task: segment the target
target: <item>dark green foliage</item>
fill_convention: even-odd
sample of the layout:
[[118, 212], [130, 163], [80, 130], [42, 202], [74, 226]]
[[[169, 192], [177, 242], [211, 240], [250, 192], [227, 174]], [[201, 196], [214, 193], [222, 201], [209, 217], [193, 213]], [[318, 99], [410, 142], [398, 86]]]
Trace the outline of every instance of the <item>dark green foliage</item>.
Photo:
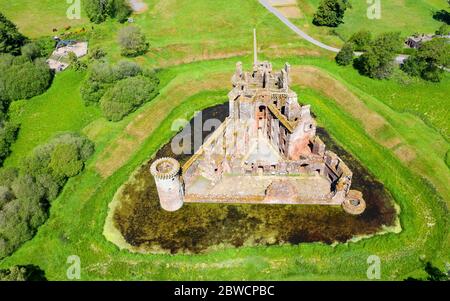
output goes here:
[[28, 56], [23, 56], [13, 57], [9, 55], [2, 55], [0, 58], [0, 97], [1, 99], [10, 101], [22, 99], [27, 99], [43, 93], [47, 90], [51, 83], [52, 79], [52, 73], [47, 64], [45, 58], [38, 58], [33, 61]]
[[141, 68], [138, 64], [130, 61], [120, 61], [116, 66], [112, 66], [106, 63], [100, 63], [94, 64], [88, 76], [88, 78], [83, 84], [81, 88], [81, 93], [84, 100], [87, 104], [94, 104], [100, 102], [103, 113], [109, 120], [116, 121], [120, 120], [126, 115], [134, 110], [143, 103], [153, 98], [157, 93], [157, 88], [159, 81], [154, 71]]
[[349, 42], [351, 42], [354, 46], [354, 50], [357, 51], [365, 51], [367, 47], [371, 44], [372, 40], [372, 35], [370, 31], [362, 30], [361, 30], [352, 35], [348, 41]]
[[423, 43], [420, 48], [413, 53], [405, 62], [402, 66], [401, 69], [412, 76], [419, 76], [424, 79], [429, 81], [438, 82], [440, 81], [444, 72], [443, 68], [450, 68], [450, 45], [444, 38], [435, 38], [433, 40]]
[[26, 57], [30, 60], [32, 61], [37, 58], [40, 57], [41, 57], [41, 48], [37, 43], [31, 42], [33, 43], [24, 44], [26, 45], [22, 46], [21, 51], [22, 55]]
[[0, 116], [0, 168], [2, 165], [4, 160], [10, 153], [10, 148], [13, 142], [16, 140], [19, 129], [18, 125], [6, 120], [2, 121]]
[[361, 74], [374, 78], [381, 79], [390, 77], [393, 71], [394, 64], [394, 60], [398, 52], [400, 52], [402, 46], [402, 42], [399, 33], [390, 32], [392, 33], [384, 33], [380, 35], [367, 47], [366, 51], [359, 58], [355, 60], [355, 66]]
[[322, 0], [313, 18], [313, 24], [319, 26], [323, 26], [336, 27], [343, 22], [344, 14], [346, 10], [351, 5], [345, 0]]
[[90, 52], [88, 58], [89, 56], [89, 60], [99, 60], [103, 59], [106, 55], [106, 52], [101, 48], [100, 48], [96, 47], [98, 48], [93, 48]]
[[20, 171], [11, 168], [0, 170], [0, 259], [10, 254], [24, 242], [32, 237], [40, 225], [47, 219], [49, 203], [56, 198], [59, 192], [69, 178], [74, 176], [81, 172], [85, 162], [94, 150], [93, 144], [88, 139], [75, 134], [70, 133], [57, 136], [44, 145], [39, 146], [33, 150], [32, 154], [23, 160]]
[[49, 38], [42, 38], [28, 43], [23, 46], [22, 45], [21, 51], [22, 55], [26, 57], [30, 60], [32, 61], [36, 59], [41, 57], [46, 58], [54, 51], [56, 45], [54, 44], [56, 43], [53, 39]]
[[70, 65], [71, 68], [78, 72], [83, 71], [85, 71], [87, 68], [87, 64], [84, 62], [79, 60], [75, 53], [69, 51], [68, 58]]
[[84, 7], [87, 14], [91, 22], [98, 23], [105, 21], [108, 17], [115, 18], [122, 22], [126, 21], [128, 17], [131, 13], [131, 9], [125, 0], [84, 0]]
[[88, 77], [81, 87], [81, 95], [86, 104], [93, 104], [98, 103], [101, 98], [107, 89], [113, 85], [116, 80], [113, 69], [110, 64], [104, 63], [95, 63], [92, 67], [88, 75]]
[[0, 269], [0, 281], [46, 281], [44, 270], [43, 272], [39, 267], [32, 265], [28, 265], [26, 266], [14, 266], [10, 268], [6, 269]]
[[450, 151], [449, 149], [445, 155], [445, 159], [444, 159], [447, 166], [450, 168]]
[[128, 114], [133, 111], [145, 102], [151, 99], [155, 95], [157, 84], [150, 79], [143, 76], [137, 76], [124, 79], [120, 81], [102, 97], [100, 103], [103, 114], [109, 120], [114, 121], [118, 121]]
[[425, 265], [425, 270], [428, 275], [427, 280], [432, 281], [448, 281], [449, 279], [448, 275], [445, 273], [441, 271], [436, 267], [431, 264], [433, 263], [427, 262]]
[[336, 56], [335, 59], [337, 63], [338, 64], [344, 66], [348, 65], [353, 62], [354, 51], [353, 44], [348, 42], [346, 43], [345, 43], [343, 47]]
[[142, 32], [139, 27], [133, 26], [129, 26], [122, 28], [119, 32], [118, 37], [118, 41], [121, 48], [121, 53], [123, 56], [132, 57], [138, 56], [144, 54], [148, 50], [149, 46], [145, 36]]
[[10, 53], [14, 55], [20, 55], [20, 49], [26, 41], [26, 37], [21, 34], [18, 30], [15, 24], [10, 21], [0, 12], [0, 53]]
[[126, 22], [132, 11], [126, 0], [112, 0], [110, 5], [111, 7], [110, 9], [111, 13], [110, 13], [112, 17], [117, 19], [120, 23]]
[[427, 276], [425, 279], [421, 278], [421, 279], [417, 278], [409, 277], [404, 280], [409, 281], [446, 281], [450, 280], [449, 275], [444, 272], [443, 272], [436, 267], [430, 262], [426, 262], [424, 266], [424, 270], [427, 274]]

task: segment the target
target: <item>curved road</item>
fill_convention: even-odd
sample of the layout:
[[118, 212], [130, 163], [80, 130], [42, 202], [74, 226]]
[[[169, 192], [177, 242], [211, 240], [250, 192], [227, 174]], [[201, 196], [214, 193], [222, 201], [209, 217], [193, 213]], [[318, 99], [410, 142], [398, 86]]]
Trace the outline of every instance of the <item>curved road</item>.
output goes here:
[[[293, 31], [302, 38], [315, 45], [319, 47], [336, 53], [340, 51], [340, 49], [325, 44], [317, 40], [310, 36], [305, 32], [300, 29], [290, 21], [279, 11], [275, 8], [266, 0], [259, 0], [260, 4], [264, 6], [265, 8], [276, 16], [281, 21]], [[405, 55], [398, 55], [395, 59], [396, 62], [400, 64], [409, 56]], [[355, 52], [356, 55], [361, 55], [361, 52]]]

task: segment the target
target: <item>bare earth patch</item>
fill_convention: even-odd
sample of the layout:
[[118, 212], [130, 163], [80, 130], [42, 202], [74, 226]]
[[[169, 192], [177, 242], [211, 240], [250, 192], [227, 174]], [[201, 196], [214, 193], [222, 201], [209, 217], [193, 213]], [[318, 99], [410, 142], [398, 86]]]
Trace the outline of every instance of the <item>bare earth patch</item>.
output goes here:
[[142, 0], [128, 0], [129, 3], [131, 8], [132, 8], [133, 12], [137, 14], [140, 14], [144, 12], [148, 9], [148, 4], [146, 3]]
[[298, 19], [303, 17], [303, 15], [299, 8], [296, 6], [284, 6], [280, 7], [277, 7], [277, 8], [285, 17], [293, 19]]

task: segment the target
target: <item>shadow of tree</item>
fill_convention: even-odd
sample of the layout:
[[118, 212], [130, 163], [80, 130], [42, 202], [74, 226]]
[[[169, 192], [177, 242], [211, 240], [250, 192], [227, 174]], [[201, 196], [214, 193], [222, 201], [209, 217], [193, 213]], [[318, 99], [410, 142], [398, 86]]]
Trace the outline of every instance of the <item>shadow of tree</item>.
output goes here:
[[433, 13], [433, 19], [437, 20], [438, 21], [443, 22], [447, 24], [450, 24], [450, 12], [447, 11], [443, 9], [438, 11], [437, 11]]

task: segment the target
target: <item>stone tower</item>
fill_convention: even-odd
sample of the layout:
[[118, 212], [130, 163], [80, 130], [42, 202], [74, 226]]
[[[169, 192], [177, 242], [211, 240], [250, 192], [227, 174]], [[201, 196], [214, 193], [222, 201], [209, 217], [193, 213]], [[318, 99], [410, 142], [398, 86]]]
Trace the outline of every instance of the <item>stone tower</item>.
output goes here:
[[157, 160], [150, 166], [150, 171], [153, 176], [154, 177], [158, 193], [161, 207], [168, 211], [175, 211], [179, 209], [183, 206], [184, 192], [183, 185], [179, 175], [180, 165], [178, 161], [172, 158], [165, 157]]

